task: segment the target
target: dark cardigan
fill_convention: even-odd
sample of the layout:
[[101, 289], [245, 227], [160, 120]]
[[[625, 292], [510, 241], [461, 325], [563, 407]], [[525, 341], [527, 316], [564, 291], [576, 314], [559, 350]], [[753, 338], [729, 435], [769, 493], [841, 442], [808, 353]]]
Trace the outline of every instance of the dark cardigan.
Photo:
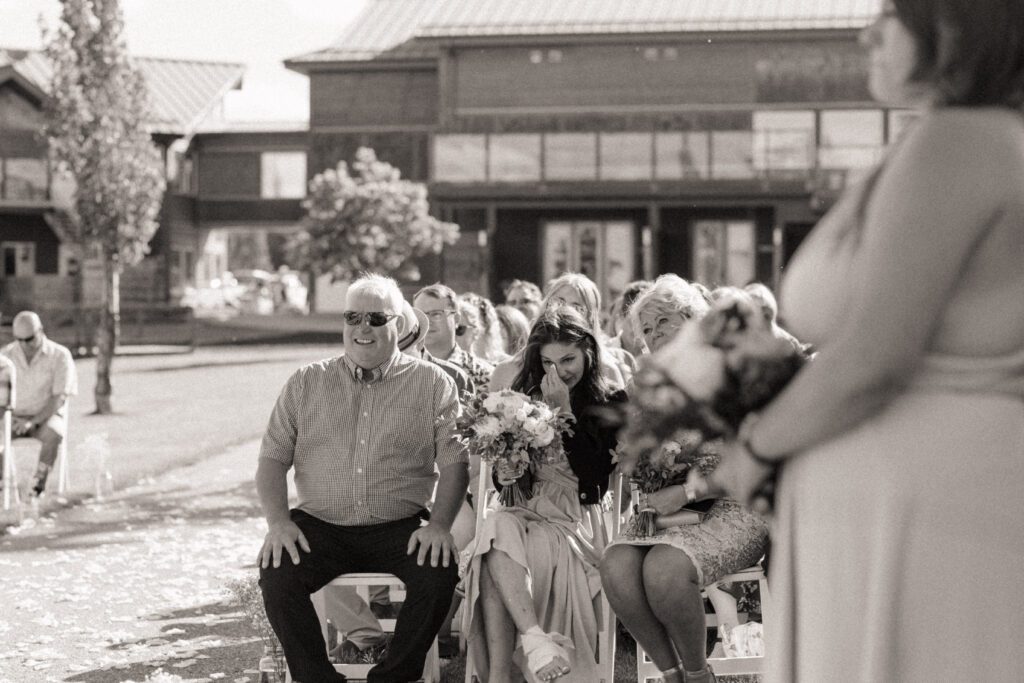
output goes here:
[[563, 437], [563, 442], [570, 466], [579, 481], [578, 491], [580, 503], [584, 505], [599, 503], [609, 487], [609, 477], [615, 467], [612, 461], [612, 452], [617, 445], [618, 426], [611, 426], [604, 424], [603, 420], [590, 409], [617, 403], [625, 403], [627, 399], [625, 392], [620, 390], [612, 393], [605, 403], [587, 403], [572, 401], [572, 409], [577, 421], [572, 425], [573, 435]]

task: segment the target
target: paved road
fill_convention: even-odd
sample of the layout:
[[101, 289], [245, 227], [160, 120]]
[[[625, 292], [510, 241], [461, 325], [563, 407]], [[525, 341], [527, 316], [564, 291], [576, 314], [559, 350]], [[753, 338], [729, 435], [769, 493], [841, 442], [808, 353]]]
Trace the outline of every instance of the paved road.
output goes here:
[[77, 681], [103, 683], [131, 681], [257, 681], [255, 668], [262, 646], [245, 624], [240, 609], [229, 601], [226, 583], [254, 572], [254, 561], [265, 528], [257, 506], [252, 478], [259, 441], [250, 441], [197, 464], [162, 475], [141, 486], [126, 489], [104, 501], [64, 509], [12, 530], [0, 542], [0, 682]]

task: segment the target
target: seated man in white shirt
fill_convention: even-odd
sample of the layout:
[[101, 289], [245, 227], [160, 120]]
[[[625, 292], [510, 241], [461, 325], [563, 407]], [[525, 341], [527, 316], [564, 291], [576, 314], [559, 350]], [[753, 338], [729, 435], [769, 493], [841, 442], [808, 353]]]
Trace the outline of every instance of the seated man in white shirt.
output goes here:
[[43, 493], [48, 476], [54, 465], [62, 442], [66, 436], [64, 414], [68, 397], [77, 393], [77, 376], [73, 359], [69, 349], [46, 338], [39, 315], [30, 311], [22, 311], [15, 316], [11, 327], [15, 340], [0, 350], [15, 366], [15, 392], [17, 399], [13, 415], [12, 436], [37, 438], [41, 443], [39, 462], [31, 484], [32, 495], [38, 496]]

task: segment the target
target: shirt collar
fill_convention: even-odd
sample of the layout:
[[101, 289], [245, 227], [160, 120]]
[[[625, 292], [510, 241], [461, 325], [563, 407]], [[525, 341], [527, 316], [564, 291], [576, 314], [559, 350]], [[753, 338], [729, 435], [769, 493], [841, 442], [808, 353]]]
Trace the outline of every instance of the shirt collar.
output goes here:
[[363, 384], [371, 384], [379, 381], [388, 375], [402, 352], [396, 350], [390, 357], [377, 367], [368, 369], [363, 368], [355, 363], [347, 354], [343, 356], [343, 360], [352, 377]]

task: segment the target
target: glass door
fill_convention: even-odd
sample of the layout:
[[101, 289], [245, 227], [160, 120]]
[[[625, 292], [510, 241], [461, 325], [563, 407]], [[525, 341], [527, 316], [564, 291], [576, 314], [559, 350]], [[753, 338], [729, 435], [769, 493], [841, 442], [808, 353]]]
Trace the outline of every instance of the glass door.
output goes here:
[[627, 284], [635, 278], [635, 225], [627, 221], [550, 221], [543, 224], [543, 273], [545, 282], [567, 272], [580, 272], [596, 282], [606, 304], [621, 294]]
[[692, 271], [694, 280], [710, 288], [723, 285], [743, 286], [755, 279], [756, 251], [755, 226], [754, 221], [727, 221], [701, 220], [692, 223], [693, 255]]

